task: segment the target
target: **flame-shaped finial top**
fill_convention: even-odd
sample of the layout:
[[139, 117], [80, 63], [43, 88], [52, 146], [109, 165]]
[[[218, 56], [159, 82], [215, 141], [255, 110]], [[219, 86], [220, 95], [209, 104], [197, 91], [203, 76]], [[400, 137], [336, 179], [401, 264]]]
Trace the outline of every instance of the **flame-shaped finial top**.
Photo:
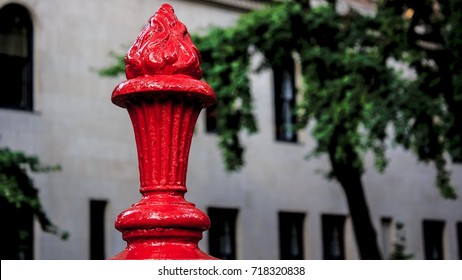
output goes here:
[[174, 9], [168, 4], [163, 4], [155, 14], [151, 18], [127, 54], [125, 59], [126, 65], [126, 75], [127, 79], [132, 79], [140, 76], [153, 75], [173, 75], [180, 74], [189, 76], [198, 79], [202, 79], [202, 71], [200, 67], [200, 54], [198, 50], [191, 40], [186, 27], [174, 14]]
[[200, 103], [203, 108], [216, 104], [216, 98], [215, 94], [208, 84], [201, 80], [202, 76], [202, 71], [200, 67], [200, 53], [192, 42], [185, 25], [178, 20], [172, 7], [165, 3], [150, 19], [125, 57], [127, 80], [119, 84], [112, 93], [112, 102], [118, 106], [125, 108], [135, 99], [151, 99], [156, 96], [164, 96], [169, 95], [194, 100]]

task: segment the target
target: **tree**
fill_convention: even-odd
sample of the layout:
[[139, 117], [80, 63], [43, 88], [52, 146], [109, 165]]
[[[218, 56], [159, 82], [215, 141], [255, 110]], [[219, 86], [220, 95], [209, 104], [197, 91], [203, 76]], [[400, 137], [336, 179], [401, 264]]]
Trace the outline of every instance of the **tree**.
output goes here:
[[1, 259], [18, 259], [22, 258], [31, 259], [32, 257], [30, 245], [32, 241], [33, 233], [32, 225], [33, 217], [37, 218], [41, 227], [45, 232], [57, 235], [66, 240], [69, 234], [60, 230], [57, 226], [53, 224], [44, 211], [38, 195], [38, 191], [34, 186], [33, 181], [29, 174], [31, 172], [50, 172], [59, 170], [60, 166], [50, 166], [41, 164], [38, 158], [34, 156], [29, 156], [19, 151], [12, 151], [7, 148], [0, 148], [0, 203], [2, 210], [3, 220], [2, 239], [6, 242], [1, 251]]
[[[342, 15], [336, 12], [334, 0], [323, 6], [311, 7], [308, 0], [283, 2], [243, 15], [235, 26], [227, 28], [213, 28], [204, 36], [193, 36], [193, 40], [201, 53], [204, 77], [218, 95], [218, 121], [219, 141], [227, 171], [239, 170], [244, 164], [244, 150], [237, 133], [243, 130], [253, 133], [257, 132], [248, 77], [250, 57], [257, 52], [262, 53], [265, 59], [256, 71], [280, 65], [294, 54], [299, 57], [304, 85], [299, 93], [303, 95], [303, 102], [298, 106], [297, 117], [300, 129], [313, 122], [312, 134], [317, 143], [310, 156], [327, 155], [332, 169], [327, 176], [338, 181], [346, 195], [361, 259], [380, 259], [381, 257], [364, 192], [362, 177], [365, 170], [363, 159], [367, 152], [374, 153], [376, 168], [382, 172], [386, 167], [388, 161], [386, 157], [387, 141], [391, 141], [415, 153], [420, 161], [433, 163], [437, 171], [436, 184], [444, 198], [456, 198], [447, 167], [448, 155], [455, 163], [462, 160], [462, 140], [461, 115], [456, 112], [462, 101], [460, 30], [461, 15], [457, 5], [461, 0], [419, 1], [392, 0], [381, 2], [375, 16], [364, 16], [352, 10]], [[415, 75], [416, 79], [409, 79], [390, 66], [390, 59], [407, 66]], [[103, 75], [123, 72], [122, 57], [118, 56], [118, 64], [102, 70]], [[421, 33], [414, 27], [423, 25]]]

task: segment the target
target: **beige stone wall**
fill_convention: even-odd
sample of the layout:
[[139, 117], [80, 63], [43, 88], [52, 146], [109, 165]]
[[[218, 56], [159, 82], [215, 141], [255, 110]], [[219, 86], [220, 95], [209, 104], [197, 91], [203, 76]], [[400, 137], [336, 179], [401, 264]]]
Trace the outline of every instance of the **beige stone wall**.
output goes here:
[[[108, 199], [106, 226], [106, 251], [108, 258], [124, 248], [120, 233], [114, 229], [113, 223], [117, 214], [139, 200], [136, 152], [131, 125], [127, 113], [110, 102], [112, 89], [125, 78], [101, 78], [92, 70], [110, 65], [109, 51], [125, 52], [149, 18], [164, 1], [172, 4], [179, 19], [193, 32], [203, 32], [212, 24], [225, 26], [233, 23], [238, 16], [237, 12], [190, 1], [124, 0], [87, 0], [73, 1], [51, 0], [17, 0], [31, 11], [35, 29], [35, 64], [34, 85], [35, 111], [31, 113], [0, 109], [0, 144], [38, 155], [45, 163], [60, 163], [63, 169], [60, 173], [36, 176], [36, 181], [46, 209], [53, 221], [71, 233], [70, 240], [64, 241], [39, 231], [36, 237], [36, 259], [89, 259], [89, 199]], [[349, 214], [344, 195], [336, 182], [326, 180], [316, 170], [327, 171], [329, 167], [325, 159], [305, 161], [304, 157], [313, 145], [307, 131], [301, 132], [305, 140], [297, 144], [278, 143], [274, 141], [273, 125], [272, 74], [268, 71], [251, 77], [258, 123], [261, 132], [249, 137], [243, 134], [246, 151], [246, 167], [234, 175], [225, 173], [215, 136], [205, 133], [204, 115], [199, 118], [191, 149], [187, 198], [205, 211], [210, 206], [239, 208], [238, 221], [238, 259], [279, 259], [277, 211], [294, 211], [306, 213], [305, 228], [305, 258], [322, 259], [321, 214]], [[372, 216], [378, 230], [382, 216], [405, 223], [409, 250], [418, 258], [423, 258], [421, 219], [441, 219], [446, 221], [447, 258], [457, 258], [455, 223], [462, 220], [460, 202], [442, 200], [434, 186], [434, 172], [431, 167], [416, 163], [414, 158], [398, 149], [392, 149], [389, 154], [392, 160], [385, 174], [380, 175], [370, 167], [363, 178]], [[358, 258], [350, 225], [347, 229], [348, 258]], [[462, 194], [462, 168], [456, 165], [452, 176], [458, 192]], [[207, 233], [200, 247], [207, 251]], [[0, 7], [11, 1], [0, 0]]]

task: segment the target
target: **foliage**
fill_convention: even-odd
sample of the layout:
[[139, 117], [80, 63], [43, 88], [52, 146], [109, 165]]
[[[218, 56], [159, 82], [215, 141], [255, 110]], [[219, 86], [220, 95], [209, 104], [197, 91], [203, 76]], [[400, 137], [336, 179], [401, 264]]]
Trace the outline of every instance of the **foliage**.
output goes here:
[[109, 56], [113, 58], [114, 62], [115, 63], [109, 66], [98, 70], [98, 74], [102, 76], [113, 77], [117, 76], [123, 73], [125, 73], [125, 57], [124, 55], [120, 55], [116, 53], [112, 50], [109, 54]]
[[253, 114], [253, 108], [248, 75], [250, 69], [249, 62], [250, 56], [248, 44], [236, 44], [240, 37], [239, 30], [215, 28], [209, 31], [209, 36], [203, 38], [197, 36], [193, 36], [193, 40], [200, 49], [203, 60], [201, 66], [206, 80], [218, 95], [217, 106], [217, 128], [219, 139], [219, 145], [222, 151], [226, 168], [231, 171], [239, 170], [244, 164], [243, 156], [244, 150], [239, 138], [239, 132], [244, 129], [251, 133], [257, 132], [256, 122]]
[[[298, 129], [313, 123], [312, 135], [317, 144], [309, 156], [328, 155], [332, 169], [328, 176], [338, 181], [345, 192], [361, 258], [368, 259], [381, 259], [373, 225], [369, 213], [361, 178], [365, 168], [363, 160], [367, 153], [374, 153], [376, 168], [382, 172], [387, 166], [386, 150], [391, 145], [398, 145], [413, 152], [421, 162], [434, 164], [437, 174], [435, 183], [443, 197], [454, 199], [456, 195], [446, 161], [462, 162], [462, 115], [458, 111], [462, 106], [462, 37], [460, 0], [386, 0], [378, 2], [377, 13], [373, 16], [366, 16], [353, 11], [340, 14], [336, 12], [336, 0], [328, 0], [325, 6], [310, 7], [310, 0], [286, 0], [243, 15], [234, 26], [223, 28], [212, 28], [207, 34], [191, 36], [202, 55], [202, 68], [205, 79], [218, 95], [217, 117], [219, 142], [227, 171], [239, 170], [244, 164], [244, 149], [240, 140], [240, 131], [245, 130], [252, 134], [257, 130], [249, 84], [250, 58], [256, 53], [263, 54], [264, 60], [255, 71], [283, 66], [286, 60], [296, 58], [304, 85], [296, 90], [303, 99], [298, 105], [296, 116]], [[117, 56], [115, 65], [102, 70], [102, 74], [116, 75], [118, 71], [123, 72], [123, 56]]]
[[[460, 59], [453, 63], [453, 68], [446, 73], [432, 73], [424, 63], [429, 60], [429, 51], [415, 44], [409, 39], [409, 30], [413, 25], [412, 21], [402, 16], [405, 6], [403, 1], [390, 1], [382, 3], [375, 17], [365, 16], [351, 11], [343, 15], [338, 14], [332, 4], [308, 9], [291, 0], [279, 5], [250, 13], [242, 17], [233, 28], [214, 28], [207, 35], [194, 37], [194, 41], [203, 54], [205, 79], [210, 82], [222, 100], [219, 105], [219, 129], [222, 139], [238, 139], [238, 129], [225, 126], [235, 103], [244, 108], [252, 108], [251, 100], [248, 96], [248, 87], [242, 83], [249, 81], [243, 77], [235, 78], [232, 74], [233, 69], [249, 70], [249, 56], [254, 52], [262, 52], [266, 59], [259, 69], [280, 65], [294, 54], [299, 56], [304, 84], [301, 92], [304, 98], [298, 109], [299, 126], [303, 127], [311, 120], [315, 120], [312, 134], [318, 143], [311, 155], [330, 153], [337, 162], [351, 165], [360, 170], [364, 170], [363, 157], [368, 150], [374, 153], [378, 170], [382, 172], [388, 163], [385, 154], [387, 137], [395, 143], [413, 151], [421, 161], [434, 163], [437, 170], [437, 185], [445, 198], [455, 198], [455, 194], [446, 165], [445, 155], [449, 154], [456, 162], [460, 157], [462, 146], [460, 127], [455, 122], [456, 110], [449, 110], [450, 104], [445, 95], [451, 96], [459, 105], [461, 99], [460, 72]], [[447, 38], [456, 38], [460, 23], [455, 17], [461, 15], [454, 13], [443, 19], [448, 23], [439, 23]], [[408, 79], [388, 65], [390, 57], [406, 65], [418, 75], [415, 80]], [[452, 91], [448, 93], [440, 81], [446, 74], [453, 77], [454, 85]], [[237, 156], [242, 156], [242, 148], [222, 145], [225, 155], [237, 150]], [[459, 43], [449, 40], [453, 44], [445, 49], [458, 56], [460, 51]], [[235, 165], [240, 160], [230, 161], [224, 156], [229, 170], [238, 169]], [[252, 116], [246, 112], [246, 119], [254, 121]], [[247, 127], [246, 123], [242, 121], [242, 127]], [[390, 135], [390, 126], [394, 132]]]
[[446, 168], [446, 155], [450, 157], [452, 161], [458, 163], [462, 162], [462, 115], [459, 111], [462, 105], [462, 85], [461, 81], [462, 67], [462, 34], [460, 30], [462, 14], [460, 8], [461, 0], [422, 1], [412, 1], [396, 0], [384, 2], [384, 10], [380, 12], [383, 33], [385, 34], [381, 50], [385, 56], [393, 57], [405, 63], [415, 71], [417, 77], [406, 87], [406, 91], [397, 101], [396, 118], [392, 120], [395, 131], [395, 141], [404, 147], [413, 150], [420, 161], [434, 163], [437, 170], [437, 185], [444, 197], [455, 198], [456, 194], [450, 182], [450, 173]]
[[[238, 170], [243, 166], [244, 148], [240, 141], [239, 133], [243, 130], [253, 133], [257, 131], [249, 83], [250, 57], [256, 52], [262, 53], [265, 58], [258, 70], [280, 65], [288, 58], [298, 55], [302, 71], [303, 87], [299, 90], [304, 99], [298, 106], [297, 115], [299, 128], [305, 127], [312, 119], [314, 124], [312, 135], [318, 144], [310, 155], [317, 156], [327, 152], [335, 163], [351, 166], [360, 172], [364, 171], [363, 156], [370, 151], [374, 154], [377, 169], [383, 172], [388, 162], [385, 153], [388, 140], [414, 152], [420, 161], [433, 163], [437, 171], [436, 184], [445, 198], [455, 198], [456, 194], [450, 180], [450, 173], [447, 169], [447, 155], [455, 162], [462, 162], [462, 115], [456, 112], [462, 106], [461, 51], [461, 14], [457, 7], [461, 0], [421, 1], [391, 0], [379, 2], [376, 16], [365, 16], [352, 11], [345, 14], [337, 13], [333, 3], [317, 7], [309, 7], [306, 1], [287, 1], [243, 15], [234, 27], [222, 28], [212, 28], [206, 35], [192, 37], [202, 56], [204, 77], [218, 95], [218, 120], [219, 142], [227, 169], [231, 171]], [[123, 56], [118, 56], [115, 65], [101, 70], [101, 74], [114, 75], [123, 71]], [[411, 79], [390, 66], [390, 59], [399, 62], [408, 72], [415, 73], [416, 79]], [[413, 7], [414, 14], [410, 17], [403, 16], [409, 7]], [[423, 24], [424, 34], [416, 34], [415, 27]], [[331, 172], [330, 177], [334, 178], [338, 175]], [[427, 46], [438, 45], [436, 50]]]
[[393, 245], [394, 249], [390, 256], [390, 259], [395, 260], [407, 260], [412, 259], [415, 255], [406, 253], [406, 239], [404, 229], [404, 224], [403, 224], [399, 222], [396, 225], [396, 239]]
[[44, 211], [38, 195], [38, 191], [34, 186], [33, 182], [29, 174], [31, 172], [35, 173], [52, 172], [60, 170], [60, 166], [43, 165], [37, 157], [27, 155], [19, 151], [13, 151], [4, 147], [0, 149], [0, 198], [17, 209], [29, 209], [38, 220], [42, 229], [46, 232], [57, 235], [64, 239], [68, 239], [68, 233], [60, 230], [57, 226], [53, 224]]

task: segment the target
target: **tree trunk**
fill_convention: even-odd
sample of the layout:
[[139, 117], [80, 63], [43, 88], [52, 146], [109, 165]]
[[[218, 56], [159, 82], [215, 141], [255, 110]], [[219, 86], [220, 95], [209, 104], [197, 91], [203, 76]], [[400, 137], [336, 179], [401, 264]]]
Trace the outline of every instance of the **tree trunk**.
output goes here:
[[377, 238], [375, 230], [372, 223], [361, 179], [362, 173], [360, 168], [353, 165], [359, 157], [351, 145], [342, 145], [342, 149], [347, 155], [347, 161], [341, 161], [335, 158], [335, 153], [338, 143], [338, 137], [334, 137], [334, 139], [329, 147], [329, 156], [334, 176], [341, 185], [345, 193], [350, 213], [352, 219], [355, 236], [361, 259], [377, 260], [382, 258], [377, 242]]
[[[334, 171], [335, 176], [341, 185], [345, 193], [347, 200], [350, 213], [352, 219], [355, 236], [361, 259], [382, 259], [378, 246], [375, 229], [372, 224], [370, 215], [361, 180], [361, 173], [351, 168], [348, 169], [340, 167], [336, 167], [337, 171]], [[332, 163], [333, 166], [338, 164]], [[339, 171], [339, 168], [344, 169]]]

